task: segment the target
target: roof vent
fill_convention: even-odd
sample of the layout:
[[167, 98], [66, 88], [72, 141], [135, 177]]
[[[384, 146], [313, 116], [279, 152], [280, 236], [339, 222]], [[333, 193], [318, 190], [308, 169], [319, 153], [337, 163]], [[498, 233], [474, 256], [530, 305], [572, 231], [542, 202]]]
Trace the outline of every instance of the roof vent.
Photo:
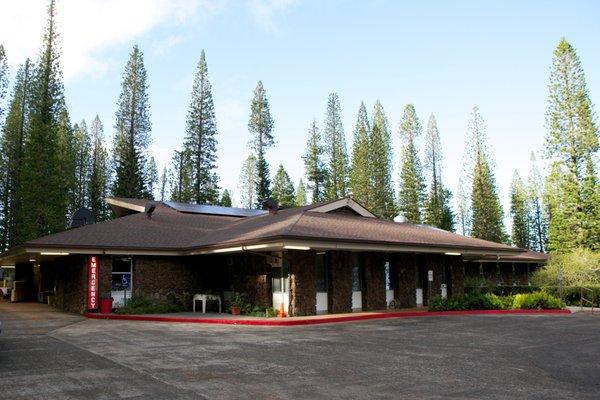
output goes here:
[[269, 212], [269, 214], [276, 214], [278, 210], [278, 205], [276, 201], [274, 199], [270, 198], [262, 202], [262, 204], [263, 208], [268, 210]]
[[402, 214], [401, 214], [397, 216], [392, 220], [397, 223], [408, 223], [408, 219]]
[[145, 212], [146, 214], [148, 219], [150, 219], [152, 218], [152, 214], [155, 210], [156, 206], [155, 202], [151, 201], [148, 201], [145, 206]]
[[81, 208], [76, 210], [71, 218], [71, 222], [70, 227], [72, 228], [76, 228], [87, 225], [96, 223], [93, 213], [89, 209], [85, 208]]

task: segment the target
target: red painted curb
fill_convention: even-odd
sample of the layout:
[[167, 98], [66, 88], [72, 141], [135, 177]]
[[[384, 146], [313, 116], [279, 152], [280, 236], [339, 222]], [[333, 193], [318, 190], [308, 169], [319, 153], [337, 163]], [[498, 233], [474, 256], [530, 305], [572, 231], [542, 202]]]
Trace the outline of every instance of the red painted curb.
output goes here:
[[561, 310], [535, 310], [526, 309], [522, 310], [474, 310], [452, 311], [418, 311], [379, 313], [340, 317], [331, 316], [327, 317], [316, 317], [308, 319], [236, 319], [201, 318], [179, 317], [170, 317], [135, 315], [88, 313], [84, 314], [85, 318], [96, 319], [127, 320], [138, 321], [190, 323], [266, 326], [295, 326], [370, 320], [379, 319], [438, 316], [469, 315], [525, 314], [532, 315], [557, 314], [563, 315], [572, 313], [569, 309]]

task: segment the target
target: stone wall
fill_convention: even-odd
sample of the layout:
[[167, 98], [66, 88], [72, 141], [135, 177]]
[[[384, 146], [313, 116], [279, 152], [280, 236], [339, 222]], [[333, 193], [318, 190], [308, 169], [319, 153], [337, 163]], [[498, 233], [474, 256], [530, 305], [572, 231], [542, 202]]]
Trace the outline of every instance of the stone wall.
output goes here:
[[133, 258], [133, 272], [132, 281], [133, 295], [147, 298], [152, 300], [167, 301], [182, 305], [186, 307], [191, 307], [193, 294], [200, 285], [198, 277], [198, 271], [187, 263], [185, 258], [180, 257], [137, 256]]
[[54, 268], [55, 272], [55, 289], [54, 304], [56, 308], [69, 312], [78, 313], [83, 313], [87, 311], [87, 292], [88, 288], [87, 281], [87, 256], [75, 255], [60, 257], [47, 265], [45, 262], [43, 267]]
[[372, 252], [364, 254], [364, 278], [362, 294], [362, 310], [365, 311], [382, 310], [386, 308], [385, 289], [385, 274], [384, 270], [385, 254]]
[[284, 258], [288, 260], [289, 270], [289, 316], [295, 316], [316, 315], [316, 251], [294, 251], [292, 250], [285, 253]]
[[[443, 275], [444, 274], [445, 256], [441, 254], [423, 254], [419, 256], [421, 267], [425, 269], [425, 271], [433, 270], [433, 280], [431, 284], [431, 298], [436, 298], [441, 296], [441, 287]], [[428, 283], [426, 279], [423, 286], [423, 305], [425, 306], [429, 305], [429, 296]]]
[[352, 264], [351, 253], [346, 251], [332, 251], [328, 253], [328, 267], [329, 271], [328, 288], [328, 313], [345, 313], [352, 312]]
[[112, 257], [104, 255], [99, 257], [100, 262], [99, 281], [99, 293], [101, 298], [107, 298], [111, 296], [112, 269]]
[[392, 256], [390, 265], [396, 277], [395, 281], [394, 294], [395, 298], [399, 301], [401, 307], [406, 308], [411, 308], [416, 306], [417, 271], [417, 255], [410, 253], [397, 253]]
[[249, 253], [234, 255], [233, 260], [234, 282], [233, 286], [235, 291], [246, 293], [250, 302], [254, 305], [267, 308], [272, 306], [272, 275], [271, 271], [272, 267], [268, 264], [266, 256]]
[[463, 260], [462, 256], [446, 256], [450, 271], [451, 282], [448, 282], [449, 294], [450, 297], [461, 297], [464, 293], [464, 283], [465, 271], [463, 265]]

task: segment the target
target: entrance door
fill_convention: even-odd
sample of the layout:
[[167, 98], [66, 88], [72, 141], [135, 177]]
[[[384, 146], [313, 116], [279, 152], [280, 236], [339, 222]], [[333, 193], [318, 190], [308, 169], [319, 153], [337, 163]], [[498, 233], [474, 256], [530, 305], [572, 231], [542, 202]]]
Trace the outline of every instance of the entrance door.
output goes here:
[[317, 253], [316, 258], [316, 310], [317, 314], [324, 314], [328, 312], [328, 269], [326, 255], [323, 251], [323, 253]]
[[363, 272], [360, 255], [357, 253], [353, 253], [352, 262], [353, 260], [352, 273], [352, 311], [362, 311], [362, 300]]
[[279, 310], [282, 304], [284, 309], [285, 313], [288, 313], [289, 307], [288, 272], [287, 267], [284, 262], [282, 262], [273, 265], [272, 270], [272, 292], [273, 308]]
[[132, 266], [133, 262], [131, 257], [113, 257], [112, 262], [111, 296], [113, 299], [113, 307], [121, 307], [125, 305], [128, 299], [130, 299], [132, 295]]

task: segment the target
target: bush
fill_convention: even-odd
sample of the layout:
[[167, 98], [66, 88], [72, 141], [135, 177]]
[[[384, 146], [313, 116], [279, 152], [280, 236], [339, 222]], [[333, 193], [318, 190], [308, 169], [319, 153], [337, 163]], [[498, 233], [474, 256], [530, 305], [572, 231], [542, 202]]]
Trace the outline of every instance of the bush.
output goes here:
[[[580, 306], [581, 302], [581, 287], [562, 287], [562, 299], [565, 304], [569, 306]], [[600, 307], [600, 286], [592, 286], [586, 288], [593, 290], [594, 307]], [[542, 289], [555, 297], [559, 298], [561, 292], [560, 288], [556, 286], [542, 288]], [[589, 290], [584, 290], [584, 297], [589, 300], [591, 300], [592, 295]], [[590, 304], [588, 303], [583, 306], [590, 306]]]
[[492, 293], [471, 293], [461, 297], [444, 299], [440, 298], [436, 298], [432, 300], [429, 306], [429, 311], [446, 311], [469, 310], [503, 310], [520, 308], [539, 309], [547, 309], [562, 308], [562, 304], [560, 300], [549, 294], [544, 291], [540, 292], [503, 296], [498, 296]]
[[152, 300], [139, 296], [132, 296], [127, 302], [125, 306], [117, 309], [116, 314], [158, 314], [179, 312], [186, 311], [186, 309], [180, 305], [167, 301], [153, 302]]
[[514, 298], [512, 308], [517, 309], [562, 309], [563, 305], [561, 301], [557, 298], [553, 296], [545, 291], [534, 292], [536, 293], [524, 294], [517, 294]]
[[545, 267], [535, 271], [532, 277], [532, 283], [538, 286], [559, 286], [559, 271], [562, 275], [562, 282], [563, 286], [600, 286], [600, 276], [597, 271], [600, 271], [600, 252], [596, 252], [586, 249], [576, 249], [568, 253], [562, 254], [551, 254], [549, 264]]

